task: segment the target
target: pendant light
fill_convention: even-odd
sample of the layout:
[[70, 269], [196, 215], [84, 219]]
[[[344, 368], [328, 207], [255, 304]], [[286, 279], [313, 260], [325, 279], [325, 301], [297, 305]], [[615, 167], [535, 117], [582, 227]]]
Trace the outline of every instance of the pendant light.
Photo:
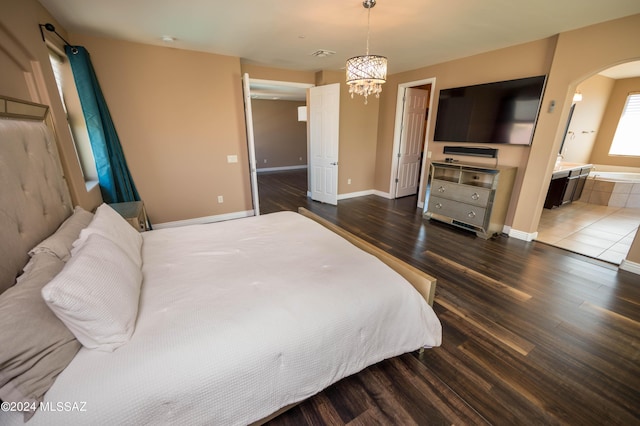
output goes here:
[[367, 36], [366, 54], [348, 59], [346, 63], [346, 81], [349, 86], [349, 92], [353, 98], [355, 94], [364, 96], [366, 105], [368, 96], [374, 94], [378, 99], [382, 89], [382, 84], [386, 83], [387, 65], [387, 58], [383, 56], [369, 54], [370, 13], [372, 8], [376, 5], [376, 0], [364, 0], [363, 5], [368, 11]]

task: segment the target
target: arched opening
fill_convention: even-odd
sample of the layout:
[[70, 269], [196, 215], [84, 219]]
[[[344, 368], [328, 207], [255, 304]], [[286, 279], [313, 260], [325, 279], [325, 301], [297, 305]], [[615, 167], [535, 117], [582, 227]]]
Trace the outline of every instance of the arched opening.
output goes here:
[[618, 155], [610, 150], [615, 132], [629, 94], [640, 93], [640, 61], [630, 61], [598, 72], [578, 82], [574, 93], [581, 95], [573, 98], [567, 121], [563, 126], [565, 130], [545, 201], [545, 207], [541, 213], [536, 240], [619, 265], [626, 257], [640, 223], [640, 155]]

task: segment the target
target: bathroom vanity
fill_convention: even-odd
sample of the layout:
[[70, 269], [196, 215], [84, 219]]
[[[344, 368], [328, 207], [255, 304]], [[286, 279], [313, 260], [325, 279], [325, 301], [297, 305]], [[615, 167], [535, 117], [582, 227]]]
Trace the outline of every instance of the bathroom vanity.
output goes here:
[[560, 162], [554, 169], [545, 201], [544, 208], [551, 209], [576, 200], [580, 198], [586, 181], [592, 166], [591, 164], [571, 163], [566, 163]]

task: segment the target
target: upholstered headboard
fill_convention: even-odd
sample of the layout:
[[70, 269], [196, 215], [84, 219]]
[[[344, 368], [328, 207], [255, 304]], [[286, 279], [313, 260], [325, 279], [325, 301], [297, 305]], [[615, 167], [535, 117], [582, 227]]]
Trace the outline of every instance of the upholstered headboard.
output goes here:
[[12, 286], [28, 260], [28, 251], [39, 242], [54, 232], [65, 219], [71, 214], [73, 209], [68, 189], [64, 179], [53, 134], [45, 122], [48, 111], [47, 106], [0, 96], [0, 293]]

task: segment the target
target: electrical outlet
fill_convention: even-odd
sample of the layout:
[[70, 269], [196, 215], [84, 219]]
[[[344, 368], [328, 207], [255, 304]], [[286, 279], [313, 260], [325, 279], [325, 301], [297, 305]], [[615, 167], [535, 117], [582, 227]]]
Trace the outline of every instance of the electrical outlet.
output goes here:
[[267, 163], [267, 159], [264, 159], [264, 163], [266, 164]]
[[238, 162], [238, 158], [237, 155], [227, 155], [227, 162], [230, 163], [236, 163]]
[[427, 151], [427, 158], [431, 158], [432, 154], [432, 153], [431, 151]]
[[301, 157], [299, 157], [299, 161], [302, 161], [304, 159]]
[[217, 198], [218, 203], [223, 203], [224, 201], [222, 194], [221, 196], [220, 194]]
[[347, 181], [347, 184], [350, 185], [351, 184], [351, 180], [350, 177]]

